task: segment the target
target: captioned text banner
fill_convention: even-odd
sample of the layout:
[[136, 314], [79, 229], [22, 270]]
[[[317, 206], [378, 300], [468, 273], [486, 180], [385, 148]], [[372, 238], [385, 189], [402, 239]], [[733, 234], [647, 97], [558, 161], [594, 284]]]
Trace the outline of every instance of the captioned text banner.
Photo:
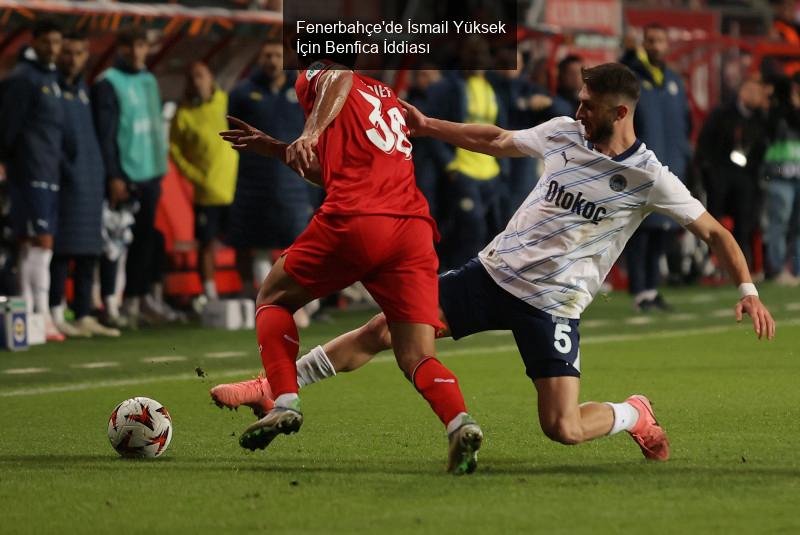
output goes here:
[[302, 68], [317, 60], [327, 59], [361, 69], [461, 69], [466, 70], [489, 69], [512, 69], [516, 67], [517, 27], [518, 4], [516, 0], [312, 0], [284, 0], [283, 42], [286, 68]]

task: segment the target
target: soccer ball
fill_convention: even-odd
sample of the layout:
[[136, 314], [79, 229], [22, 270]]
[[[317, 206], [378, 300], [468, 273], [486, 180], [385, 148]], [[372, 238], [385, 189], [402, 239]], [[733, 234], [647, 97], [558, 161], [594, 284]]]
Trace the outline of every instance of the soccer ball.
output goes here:
[[122, 402], [112, 411], [108, 424], [108, 438], [113, 448], [123, 457], [150, 458], [157, 457], [164, 453], [169, 445], [172, 437], [172, 421], [168, 411], [158, 402], [152, 399], [144, 397], [136, 397]]

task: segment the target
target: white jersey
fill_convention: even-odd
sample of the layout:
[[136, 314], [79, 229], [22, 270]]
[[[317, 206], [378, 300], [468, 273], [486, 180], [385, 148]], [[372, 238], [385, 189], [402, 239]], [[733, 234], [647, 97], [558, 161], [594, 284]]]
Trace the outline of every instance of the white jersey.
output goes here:
[[544, 174], [503, 231], [479, 254], [479, 259], [495, 282], [508, 292], [535, 307], [556, 316], [577, 319], [589, 304], [633, 233], [647, 215], [653, 211], [669, 216], [685, 227], [706, 212], [704, 206], [691, 195], [682, 182], [657, 160], [656, 156], [639, 141], [623, 154], [612, 158], [588, 148], [582, 123], [566, 117], [559, 117], [533, 128], [516, 132], [512, 140], [519, 151], [544, 161]]

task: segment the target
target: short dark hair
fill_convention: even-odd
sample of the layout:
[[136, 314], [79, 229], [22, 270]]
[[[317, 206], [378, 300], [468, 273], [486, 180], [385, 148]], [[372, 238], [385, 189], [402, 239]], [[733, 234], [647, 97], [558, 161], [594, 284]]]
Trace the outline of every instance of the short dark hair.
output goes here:
[[666, 27], [661, 24], [662, 23], [654, 22], [650, 22], [643, 27], [643, 33], [645, 33], [650, 30], [657, 30], [666, 32], [667, 31]]
[[640, 84], [638, 79], [631, 69], [620, 63], [606, 63], [590, 68], [586, 68], [582, 69], [582, 79], [587, 88], [593, 93], [603, 95], [621, 96], [635, 103], [638, 102], [640, 95]]
[[575, 54], [570, 54], [566, 56], [558, 63], [557, 68], [559, 74], [563, 73], [568, 66], [573, 63], [578, 63], [583, 64], [583, 60], [582, 57]]
[[34, 38], [38, 38], [39, 36], [53, 32], [63, 33], [62, 25], [52, 18], [46, 17], [37, 20], [32, 27], [31, 31]]
[[79, 30], [73, 30], [75, 29], [66, 31], [63, 35], [64, 40], [79, 40], [81, 41], [88, 40], [88, 35], [85, 31]]
[[117, 46], [132, 46], [137, 41], [142, 40], [147, 41], [147, 34], [145, 29], [137, 26], [125, 26], [118, 32], [116, 42]]

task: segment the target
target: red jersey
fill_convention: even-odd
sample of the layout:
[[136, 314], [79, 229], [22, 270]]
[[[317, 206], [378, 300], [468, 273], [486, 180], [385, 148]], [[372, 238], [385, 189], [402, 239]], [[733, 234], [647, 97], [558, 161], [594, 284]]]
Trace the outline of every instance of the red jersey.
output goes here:
[[[402, 107], [392, 89], [380, 81], [353, 72], [353, 83], [346, 101], [340, 112], [320, 136], [317, 149], [326, 195], [324, 203], [320, 208], [320, 212], [332, 215], [384, 215], [422, 217], [428, 220], [435, 226], [430, 216], [428, 204], [416, 184], [411, 153], [412, 149]], [[307, 117], [313, 108], [319, 76], [332, 65], [327, 62], [316, 62], [297, 76], [296, 87], [298, 99]]]

